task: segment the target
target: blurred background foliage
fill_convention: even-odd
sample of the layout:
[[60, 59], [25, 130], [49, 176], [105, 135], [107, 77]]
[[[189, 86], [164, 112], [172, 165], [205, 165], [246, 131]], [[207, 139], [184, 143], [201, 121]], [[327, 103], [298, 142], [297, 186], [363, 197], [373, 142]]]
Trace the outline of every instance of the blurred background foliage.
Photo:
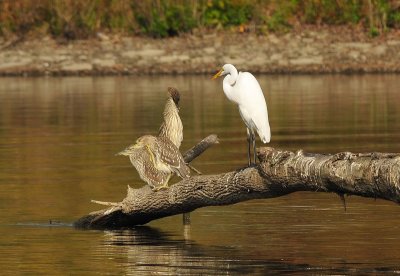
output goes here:
[[248, 31], [253, 31], [261, 34], [271, 32], [287, 32], [296, 25], [306, 24], [323, 25], [346, 25], [361, 26], [373, 36], [378, 35], [391, 28], [400, 28], [400, 0], [394, 0], [143, 0], [4, 0], [0, 0], [0, 35], [7, 36], [14, 34], [21, 35], [27, 35], [50, 34], [55, 37], [63, 37], [69, 39], [81, 39], [93, 36], [100, 31], [105, 32], [144, 35], [158, 38], [178, 35], [200, 29], [233, 29], [241, 32]]

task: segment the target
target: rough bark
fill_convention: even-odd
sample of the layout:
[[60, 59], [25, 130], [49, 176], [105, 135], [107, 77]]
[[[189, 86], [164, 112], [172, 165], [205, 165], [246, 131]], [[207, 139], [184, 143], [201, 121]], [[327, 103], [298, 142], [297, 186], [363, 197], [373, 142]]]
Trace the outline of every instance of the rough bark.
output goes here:
[[169, 189], [153, 193], [150, 188], [146, 187], [135, 189], [128, 188], [128, 194], [124, 200], [111, 208], [93, 213], [83, 217], [75, 223], [75, 227], [90, 228], [113, 228], [128, 227], [147, 223], [155, 219], [182, 213], [189, 212], [201, 207], [232, 204], [251, 199], [272, 198], [281, 196], [298, 191], [333, 192], [342, 195], [352, 195], [389, 200], [398, 203], [400, 202], [400, 154], [380, 153], [356, 153], [344, 152], [333, 155], [313, 154], [307, 154], [300, 151], [296, 153], [272, 148], [259, 148], [258, 155], [260, 162], [257, 166], [239, 169], [231, 172], [214, 175], [205, 175], [195, 176], [172, 185]]

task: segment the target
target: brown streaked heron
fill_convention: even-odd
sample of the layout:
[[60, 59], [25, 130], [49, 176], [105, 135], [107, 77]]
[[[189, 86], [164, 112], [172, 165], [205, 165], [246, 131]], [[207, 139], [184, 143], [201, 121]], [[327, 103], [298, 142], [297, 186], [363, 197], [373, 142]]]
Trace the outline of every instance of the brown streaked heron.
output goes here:
[[179, 149], [183, 138], [183, 127], [182, 122], [179, 115], [179, 108], [180, 94], [177, 89], [172, 87], [168, 87], [168, 98], [164, 110], [163, 114], [164, 120], [159, 130], [159, 137], [165, 137], [169, 138], [174, 145]]
[[[183, 127], [182, 122], [179, 115], [179, 108], [180, 94], [177, 89], [172, 87], [168, 87], [168, 98], [164, 110], [163, 114], [164, 120], [159, 130], [159, 137], [165, 137], [169, 139], [177, 148], [180, 148], [181, 143], [183, 139]], [[183, 213], [183, 224], [186, 226], [190, 225], [190, 213]], [[199, 171], [189, 164], [187, 164], [189, 168], [193, 170], [199, 174], [201, 174]]]
[[141, 179], [144, 181], [155, 191], [168, 187], [168, 182], [173, 173], [176, 173], [179, 177], [184, 178], [190, 177], [190, 171], [177, 147], [166, 137], [157, 137], [150, 135], [144, 135], [136, 140], [135, 144], [131, 145], [124, 150], [118, 153], [117, 155], [122, 155], [129, 156], [131, 162], [138, 172]]
[[[165, 106], [164, 110], [163, 115], [164, 120], [160, 127], [159, 132], [159, 137], [165, 137], [171, 140], [172, 143], [178, 148], [180, 148], [181, 143], [183, 139], [183, 127], [182, 122], [179, 115], [179, 108], [180, 94], [177, 89], [172, 87], [168, 87], [168, 97]], [[196, 173], [201, 174], [201, 172], [188, 163], [189, 168], [196, 172]]]

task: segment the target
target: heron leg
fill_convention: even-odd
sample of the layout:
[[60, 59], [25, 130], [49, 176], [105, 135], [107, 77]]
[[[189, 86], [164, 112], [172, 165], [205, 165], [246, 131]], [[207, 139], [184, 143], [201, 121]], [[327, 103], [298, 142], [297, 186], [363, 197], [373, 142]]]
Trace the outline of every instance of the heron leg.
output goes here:
[[247, 130], [247, 134], [248, 150], [248, 165], [251, 166], [251, 141], [252, 137], [251, 132], [249, 129], [250, 128], [245, 129]]
[[158, 191], [163, 189], [167, 189], [168, 187], [168, 183], [167, 182], [163, 184], [162, 185], [155, 188], [154, 191]]
[[187, 164], [188, 167], [199, 175], [202, 175], [202, 173], [197, 169], [191, 165], [189, 164]]
[[162, 185], [159, 186], [154, 189], [154, 191], [158, 191], [162, 189], [167, 189], [169, 187], [168, 184], [169, 181], [172, 175], [173, 174], [169, 174], [169, 175]]

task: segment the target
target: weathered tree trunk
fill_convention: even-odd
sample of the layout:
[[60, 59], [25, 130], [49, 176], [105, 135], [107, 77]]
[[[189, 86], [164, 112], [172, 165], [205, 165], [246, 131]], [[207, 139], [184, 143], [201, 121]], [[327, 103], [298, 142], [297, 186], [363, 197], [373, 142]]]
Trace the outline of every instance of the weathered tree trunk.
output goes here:
[[349, 152], [339, 153], [334, 155], [306, 154], [301, 151], [293, 152], [269, 148], [261, 148], [257, 150], [260, 163], [255, 167], [243, 168], [231, 172], [214, 175], [202, 175], [183, 180], [173, 185], [169, 189], [156, 192], [147, 187], [136, 189], [128, 188], [128, 194], [124, 200], [108, 209], [95, 212], [81, 218], [75, 223], [75, 227], [88, 228], [118, 228], [144, 224], [156, 219], [191, 211], [201, 207], [232, 204], [251, 199], [272, 198], [281, 196], [298, 191], [333, 192], [341, 195], [345, 194], [384, 199], [400, 203], [400, 154], [375, 153], [355, 154]]

